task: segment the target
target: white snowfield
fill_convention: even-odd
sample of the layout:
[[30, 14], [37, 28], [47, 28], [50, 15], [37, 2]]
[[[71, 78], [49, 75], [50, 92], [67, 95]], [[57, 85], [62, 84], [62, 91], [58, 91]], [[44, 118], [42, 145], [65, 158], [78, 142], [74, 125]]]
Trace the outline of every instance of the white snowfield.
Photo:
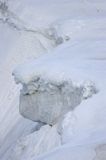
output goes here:
[[[52, 1], [46, 0], [8, 0], [4, 6], [0, 4], [0, 76], [1, 74], [0, 83], [0, 137], [0, 160], [73, 160], [106, 160], [106, 97], [105, 99], [106, 91], [106, 16], [106, 0], [50, 0]], [[40, 121], [48, 123], [37, 130], [36, 127], [36, 122], [32, 122], [26, 119], [22, 118], [18, 112], [19, 102], [19, 95], [20, 85], [16, 85], [12, 76], [12, 70], [17, 83], [21, 83], [23, 87], [21, 90], [20, 112], [26, 117], [35, 121]], [[39, 110], [38, 112], [36, 109], [36, 100]], [[56, 125], [50, 126], [47, 124], [53, 124], [56, 123]]]

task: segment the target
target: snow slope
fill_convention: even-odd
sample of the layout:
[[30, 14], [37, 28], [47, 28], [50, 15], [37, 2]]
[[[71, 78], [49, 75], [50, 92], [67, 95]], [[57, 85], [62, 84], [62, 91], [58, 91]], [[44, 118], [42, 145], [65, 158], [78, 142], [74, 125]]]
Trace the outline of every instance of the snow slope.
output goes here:
[[[56, 126], [50, 127], [52, 126], [46, 125], [44, 125], [41, 129], [28, 135], [24, 137], [20, 137], [22, 138], [18, 140], [14, 147], [12, 147], [11, 151], [8, 157], [9, 160], [13, 160], [16, 159], [23, 160], [23, 159], [30, 160], [28, 159], [35, 157], [33, 158], [37, 157], [37, 155], [45, 153], [47, 151], [52, 150], [52, 149], [61, 145], [61, 138], [59, 134], [58, 134], [56, 130]], [[52, 136], [52, 140], [51, 142], [51, 138]]]

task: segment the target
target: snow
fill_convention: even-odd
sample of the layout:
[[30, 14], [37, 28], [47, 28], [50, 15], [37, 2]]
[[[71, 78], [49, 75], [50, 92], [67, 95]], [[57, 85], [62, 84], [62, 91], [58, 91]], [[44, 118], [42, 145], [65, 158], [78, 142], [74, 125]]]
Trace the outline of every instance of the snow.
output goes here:
[[[44, 80], [44, 82], [48, 81], [54, 84], [63, 83], [63, 81], [71, 81], [74, 86], [79, 86], [89, 81], [93, 83], [97, 90], [96, 94], [91, 97], [92, 93], [92, 87], [87, 89], [87, 87], [83, 98], [90, 97], [89, 99], [85, 100], [72, 112], [68, 113], [65, 118], [59, 125], [59, 132], [61, 135], [63, 146], [39, 159], [71, 159], [86, 159], [91, 160], [93, 159], [102, 160], [106, 159], [105, 150], [106, 152], [105, 127], [105, 111], [106, 75], [106, 24], [106, 4], [105, 0], [61, 0], [45, 0], [47, 1], [39, 0], [8, 0], [8, 5], [9, 7], [5, 15], [0, 13], [0, 76], [1, 74], [0, 83], [0, 138], [0, 160], [7, 160], [10, 154], [8, 147], [12, 146], [22, 135], [26, 135], [27, 132], [30, 138], [31, 131], [36, 124], [35, 122], [31, 122], [21, 117], [18, 112], [19, 100], [19, 94], [20, 86], [16, 85], [11, 74], [14, 68], [21, 63], [25, 63], [16, 69], [14, 73], [17, 81], [28, 86], [34, 80], [39, 77]], [[50, 51], [48, 55], [33, 61], [31, 61], [46, 52]], [[29, 155], [30, 159], [30, 151], [24, 155]], [[30, 63], [25, 64], [30, 59]], [[74, 144], [73, 148], [70, 143]], [[76, 146], [79, 142], [80, 146]], [[55, 47], [60, 44], [61, 46]], [[51, 50], [55, 50], [52, 53]], [[37, 159], [34, 156], [33, 159]], [[86, 144], [89, 142], [90, 145]], [[52, 143], [50, 138], [50, 143]]]
[[[70, 146], [64, 146], [58, 149], [57, 149], [49, 154], [45, 154], [44, 156], [36, 158], [38, 159], [36, 160], [52, 160], [57, 159], [66, 160], [64, 159], [70, 160], [70, 157], [73, 160], [86, 160], [84, 159], [90, 160], [94, 160], [92, 159], [99, 160], [105, 160], [106, 154], [106, 145], [104, 144], [103, 144], [97, 143], [96, 145], [91, 143], [91, 144], [86, 145]], [[31, 160], [35, 160], [34, 158]], [[101, 142], [103, 143], [103, 141]]]
[[[41, 153], [49, 151], [51, 150], [55, 147], [57, 147], [61, 145], [60, 136], [57, 132], [56, 128], [58, 127], [56, 126], [54, 126], [52, 127], [48, 125], [45, 125], [41, 127], [41, 129], [26, 136], [20, 138], [15, 145], [14, 147], [14, 144], [10, 150], [11, 153], [8, 159], [15, 160], [13, 159], [22, 160], [24, 159], [29, 160], [31, 158], [36, 157], [38, 155], [43, 154]], [[51, 139], [52, 137], [52, 141], [51, 143]]]
[[68, 113], [69, 114], [65, 116], [67, 117], [63, 120], [62, 127], [62, 135], [63, 143], [67, 143], [69, 142], [73, 143], [74, 142], [78, 143], [78, 142], [82, 143], [86, 143], [90, 141], [88, 140], [92, 141], [92, 142], [97, 140], [99, 136], [99, 139], [103, 138], [106, 136], [101, 137], [99, 133], [103, 134], [101, 133], [106, 131], [105, 123], [106, 119], [106, 107], [105, 109], [106, 104], [105, 99], [105, 92], [100, 91], [102, 92], [100, 93], [99, 93], [86, 101], [83, 101], [75, 110], [75, 111]]
[[[53, 53], [54, 54], [44, 56], [40, 58], [35, 61], [31, 61], [28, 63], [23, 64], [18, 67], [14, 70], [13, 75], [15, 75], [15, 80], [16, 78], [17, 83], [20, 82], [24, 84], [27, 84], [35, 80], [40, 77], [42, 79], [46, 79], [50, 81], [54, 81], [59, 82], [67, 80], [72, 80], [72, 82], [76, 81], [81, 82], [82, 78], [84, 82], [84, 80], [92, 79], [90, 80], [94, 79], [94, 76], [89, 73], [96, 69], [98, 72], [103, 66], [105, 69], [105, 60], [103, 62], [102, 59], [105, 59], [105, 55], [106, 50], [105, 47], [106, 41], [105, 39], [101, 40], [99, 39], [93, 40], [86, 37], [86, 39], [82, 40], [74, 41], [73, 43], [69, 42], [56, 49]], [[86, 70], [86, 73], [83, 73], [84, 70]], [[91, 64], [89, 70], [89, 63]]]

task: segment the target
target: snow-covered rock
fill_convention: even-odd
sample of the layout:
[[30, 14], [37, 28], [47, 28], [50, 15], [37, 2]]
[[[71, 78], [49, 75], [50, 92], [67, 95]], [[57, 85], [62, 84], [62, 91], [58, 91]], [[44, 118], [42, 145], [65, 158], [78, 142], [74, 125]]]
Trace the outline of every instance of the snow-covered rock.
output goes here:
[[[88, 41], [83, 41], [79, 43], [77, 47], [73, 46], [69, 41], [68, 48], [66, 43], [62, 48], [60, 47], [56, 49], [54, 54], [44, 56], [38, 59], [22, 65], [18, 67], [14, 70], [13, 74], [17, 83], [21, 83], [23, 85], [23, 89], [21, 90], [20, 101], [20, 113], [25, 117], [30, 119], [34, 121], [39, 121], [47, 123], [52, 124], [56, 123], [59, 119], [63, 115], [70, 110], [74, 109], [78, 105], [80, 104], [82, 100], [90, 97], [94, 94], [98, 92], [97, 88], [94, 82], [97, 80], [93, 74], [93, 70], [87, 69], [85, 74], [85, 69], [90, 65], [88, 64], [94, 61], [89, 60], [94, 56], [94, 58], [96, 53], [99, 49], [102, 53], [102, 47], [105, 43], [105, 40], [102, 45], [98, 43], [93, 40], [92, 42]], [[86, 57], [84, 52], [89, 52], [88, 49], [92, 47], [93, 49]], [[92, 68], [95, 68], [95, 64], [92, 63]], [[97, 43], [99, 45], [95, 48], [93, 48]], [[78, 56], [80, 51], [80, 57]], [[102, 68], [101, 64], [100, 65]]]
[[90, 97], [97, 92], [97, 90], [94, 83], [90, 82], [86, 82], [82, 85], [76, 86], [78, 85], [73, 85], [71, 81], [69, 83], [68, 81], [57, 83], [55, 81], [55, 83], [48, 81], [49, 82], [39, 79], [37, 79], [37, 80], [27, 85], [25, 84], [23, 85], [23, 89], [21, 90], [20, 101], [19, 110], [22, 115], [27, 118], [34, 121], [38, 121], [43, 122], [49, 124], [54, 124], [60, 120], [58, 119], [61, 119], [63, 115], [69, 111], [74, 109], [76, 106], [80, 104], [83, 99], [86, 99]]
[[[80, 86], [80, 87], [75, 86], [71, 83], [64, 82], [60, 84], [56, 84], [50, 83], [43, 84], [43, 82], [38, 82], [38, 88], [35, 82], [35, 88], [33, 87], [34, 85], [34, 83], [32, 84], [32, 89], [36, 89], [32, 91], [35, 93], [31, 93], [27, 91], [22, 90], [22, 92], [20, 96], [20, 107], [19, 105], [20, 112], [23, 116], [34, 121], [40, 121], [49, 124], [55, 124], [62, 116], [63, 115], [68, 112], [68, 111], [73, 109], [81, 102], [83, 94], [83, 87]], [[41, 85], [41, 86], [39, 85], [40, 83]]]

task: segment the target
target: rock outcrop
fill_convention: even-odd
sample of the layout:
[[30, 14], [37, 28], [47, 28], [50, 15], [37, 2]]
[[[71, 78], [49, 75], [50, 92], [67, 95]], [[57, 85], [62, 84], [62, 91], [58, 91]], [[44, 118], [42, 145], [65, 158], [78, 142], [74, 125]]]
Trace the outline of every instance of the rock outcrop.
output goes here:
[[73, 85], [72, 83], [64, 82], [60, 84], [46, 83], [44, 85], [44, 80], [40, 85], [40, 79], [39, 81], [34, 83], [34, 81], [30, 86], [26, 87], [24, 85], [24, 87], [21, 92], [20, 99], [20, 105], [19, 109], [21, 114], [25, 117], [34, 121], [38, 121], [46, 123], [52, 125], [56, 123], [62, 116], [70, 110], [74, 109], [82, 100], [83, 92], [83, 88], [82, 86], [78, 87]]

